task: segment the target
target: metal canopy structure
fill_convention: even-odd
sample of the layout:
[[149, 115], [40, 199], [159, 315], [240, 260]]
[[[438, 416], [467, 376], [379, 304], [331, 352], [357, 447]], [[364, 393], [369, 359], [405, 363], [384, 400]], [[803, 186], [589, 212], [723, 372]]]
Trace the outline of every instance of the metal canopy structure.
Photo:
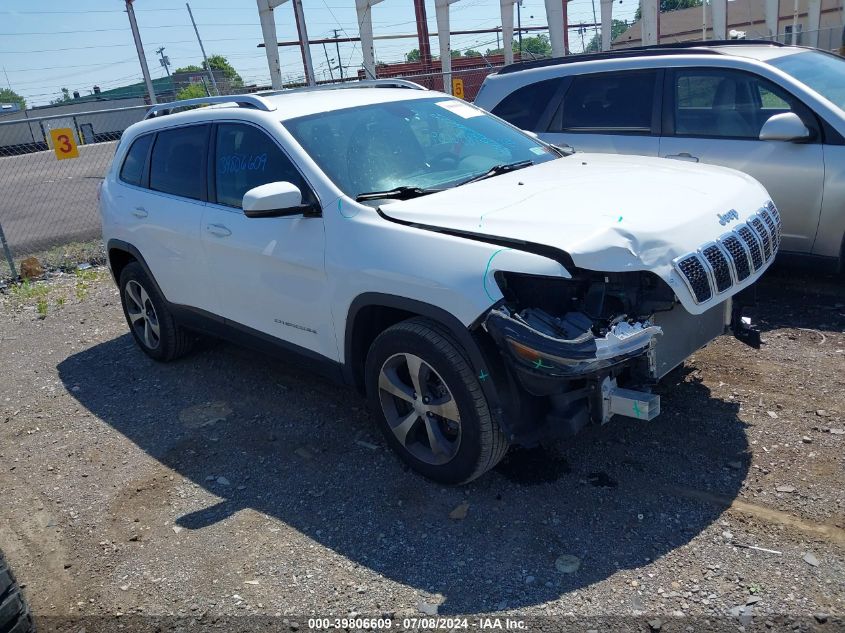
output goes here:
[[[285, 44], [277, 41], [274, 10], [289, 0], [256, 0], [273, 89], [282, 89], [281, 70], [278, 47]], [[373, 7], [384, 0], [346, 0], [355, 5], [365, 73], [369, 79], [376, 79], [376, 59], [374, 45], [374, 38], [372, 15]], [[567, 0], [544, 0], [553, 57], [561, 57], [568, 54], [568, 21]], [[444, 90], [451, 91], [451, 49], [450, 6], [461, 0], [434, 0]], [[642, 42], [645, 46], [660, 44], [660, 25], [659, 0], [639, 0], [642, 17]], [[315, 79], [302, 0], [290, 0], [293, 4], [307, 85], [315, 85]], [[514, 5], [521, 0], [499, 0], [500, 7], [502, 40], [505, 64], [513, 63]], [[432, 62], [424, 0], [406, 0], [414, 6], [422, 64], [425, 69], [430, 71]], [[714, 39], [727, 40], [727, 0], [708, 0], [702, 6], [704, 30], [706, 35], [706, 10], [710, 7]], [[603, 51], [610, 50], [612, 43], [613, 0], [600, 0], [601, 14], [601, 47]], [[817, 44], [822, 0], [809, 0], [807, 29], [811, 47]], [[771, 38], [777, 35], [779, 0], [756, 0], [764, 3], [767, 29]], [[337, 38], [331, 41], [351, 41], [359, 38]]]

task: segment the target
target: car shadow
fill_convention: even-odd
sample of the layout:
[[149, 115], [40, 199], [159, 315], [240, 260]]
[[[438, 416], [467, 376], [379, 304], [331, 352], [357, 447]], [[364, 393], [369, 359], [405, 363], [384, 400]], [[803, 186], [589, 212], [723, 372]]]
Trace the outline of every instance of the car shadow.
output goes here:
[[[681, 547], [714, 522], [724, 508], [678, 492], [678, 487], [708, 491], [729, 500], [737, 495], [750, 464], [744, 426], [737, 416], [738, 404], [714, 398], [693, 371], [676, 370], [660, 385], [664, 413], [651, 423], [619, 418], [602, 427], [591, 428], [572, 440], [529, 450], [513, 450], [493, 472], [462, 488], [443, 488], [413, 474], [387, 451], [357, 394], [287, 365], [223, 343], [172, 364], [158, 365], [139, 352], [128, 333], [70, 356], [57, 367], [66, 389], [88, 410], [162, 464], [223, 499], [215, 505], [177, 518], [179, 527], [201, 531], [248, 507], [289, 525], [325, 547], [392, 580], [443, 597], [440, 614], [469, 614], [538, 605], [605, 579], [620, 570], [638, 568]], [[464, 519], [449, 518], [450, 513], [463, 502], [469, 504]], [[563, 564], [577, 559], [577, 572]]]
[[763, 332], [783, 328], [811, 329], [820, 332], [830, 331], [839, 332], [845, 327], [845, 275], [825, 273], [811, 270], [795, 270], [782, 265], [775, 265], [767, 272], [756, 285], [756, 305], [746, 309], [746, 313], [751, 315], [757, 327]]

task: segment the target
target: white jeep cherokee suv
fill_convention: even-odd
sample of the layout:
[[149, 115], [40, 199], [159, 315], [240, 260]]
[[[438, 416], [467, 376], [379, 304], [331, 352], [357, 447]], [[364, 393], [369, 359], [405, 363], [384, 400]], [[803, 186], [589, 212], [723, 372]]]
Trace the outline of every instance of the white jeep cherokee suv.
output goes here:
[[[186, 352], [196, 330], [252, 344], [262, 351], [292, 353], [328, 374], [365, 392], [388, 442], [415, 470], [444, 483], [467, 482], [496, 465], [511, 443], [531, 444], [548, 435], [572, 435], [589, 422], [603, 423], [615, 414], [650, 420], [659, 413], [659, 398], [649, 386], [730, 326], [752, 344], [756, 334], [745, 325], [733, 296], [756, 281], [772, 261], [780, 240], [780, 218], [762, 185], [734, 170], [655, 159], [564, 153], [469, 104], [437, 92], [372, 82], [365, 87], [294, 91], [186, 101], [152, 107], [147, 119], [126, 129], [100, 192], [104, 239], [130, 330], [141, 349], [156, 360], [168, 361]], [[217, 104], [173, 114], [170, 110], [212, 101]]]

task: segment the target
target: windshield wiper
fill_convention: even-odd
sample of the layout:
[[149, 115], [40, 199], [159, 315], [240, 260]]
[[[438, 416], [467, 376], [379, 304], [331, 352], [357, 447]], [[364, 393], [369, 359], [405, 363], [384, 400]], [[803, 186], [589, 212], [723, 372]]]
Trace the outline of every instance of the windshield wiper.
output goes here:
[[512, 163], [504, 164], [499, 164], [492, 167], [486, 172], [468, 179], [460, 183], [457, 186], [468, 184], [513, 171], [531, 166], [534, 164], [532, 160], [524, 160]]
[[367, 192], [358, 194], [355, 199], [360, 202], [369, 200], [390, 199], [405, 200], [426, 195], [440, 191], [439, 189], [425, 189], [417, 187], [404, 186], [400, 186], [390, 190]]

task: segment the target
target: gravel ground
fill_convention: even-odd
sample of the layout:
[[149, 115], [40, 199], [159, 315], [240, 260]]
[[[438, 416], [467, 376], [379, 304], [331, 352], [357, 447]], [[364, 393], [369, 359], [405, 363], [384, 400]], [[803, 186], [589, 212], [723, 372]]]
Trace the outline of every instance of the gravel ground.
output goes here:
[[27, 591], [35, 615], [47, 629], [61, 617], [100, 616], [101, 623], [138, 616], [183, 616], [201, 624], [241, 615], [281, 616], [266, 622], [305, 627], [308, 616], [391, 615], [397, 618], [432, 615], [497, 616], [527, 617], [536, 622], [569, 622], [576, 630], [589, 630], [596, 616], [615, 616], [652, 629], [691, 630], [689, 622], [766, 630], [843, 630], [845, 607], [845, 281], [777, 270], [762, 281], [756, 315], [763, 327], [765, 346], [756, 352], [725, 336], [698, 352], [660, 386], [663, 414], [650, 424], [621, 418], [565, 443], [512, 452], [496, 470], [464, 488], [441, 488], [405, 470], [386, 448], [356, 394], [307, 373], [227, 344], [213, 343], [174, 364], [157, 365], [136, 349], [123, 321], [117, 292], [104, 270], [82, 276], [55, 274], [41, 291], [0, 293], [0, 542]]

